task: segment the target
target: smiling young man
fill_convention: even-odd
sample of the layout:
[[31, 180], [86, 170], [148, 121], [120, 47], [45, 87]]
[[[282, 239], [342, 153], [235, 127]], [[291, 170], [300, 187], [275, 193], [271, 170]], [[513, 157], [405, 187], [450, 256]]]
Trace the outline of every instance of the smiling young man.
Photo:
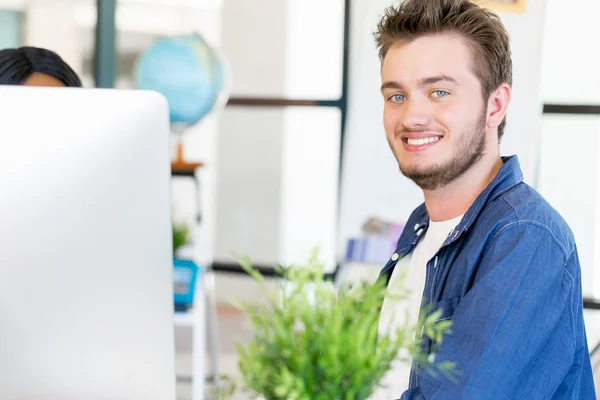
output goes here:
[[[533, 189], [524, 182], [517, 157], [500, 157], [499, 146], [511, 97], [512, 67], [509, 36], [499, 18], [490, 11], [466, 0], [408, 0], [387, 9], [378, 26], [376, 40], [380, 53], [385, 132], [401, 172], [416, 183], [423, 191], [425, 202], [412, 213], [399, 240], [396, 251], [381, 272], [389, 281], [405, 270], [415, 295], [408, 304], [417, 313], [422, 303], [443, 311], [442, 317], [453, 321], [452, 334], [446, 337], [435, 356], [436, 362], [452, 361], [460, 374], [455, 382], [428, 374], [415, 360], [408, 380], [401, 371], [393, 371], [384, 382], [397, 390], [387, 398], [441, 400], [594, 399], [595, 395], [583, 318], [580, 265], [572, 232], [560, 215]], [[382, 309], [380, 326], [395, 327], [392, 315], [400, 306], [386, 297]], [[432, 344], [426, 339], [422, 351], [430, 354]]]

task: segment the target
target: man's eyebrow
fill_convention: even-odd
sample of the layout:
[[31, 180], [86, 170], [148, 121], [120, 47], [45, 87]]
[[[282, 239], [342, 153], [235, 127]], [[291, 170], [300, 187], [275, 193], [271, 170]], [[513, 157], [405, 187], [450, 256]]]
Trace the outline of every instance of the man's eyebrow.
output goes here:
[[[459, 85], [458, 81], [450, 76], [444, 75], [436, 75], [438, 76], [433, 76], [420, 79], [418, 82], [418, 87], [423, 87], [434, 84], [442, 82], [450, 83], [455, 85]], [[381, 87], [381, 91], [388, 89], [403, 89], [404, 87], [400, 82], [396, 81], [385, 81]]]
[[381, 91], [385, 90], [386, 89], [402, 89], [403, 87], [404, 86], [400, 83], [396, 81], [387, 81], [383, 83], [381, 87]]
[[437, 83], [442, 82], [450, 83], [455, 85], [459, 85], [458, 81], [452, 77], [445, 75], [438, 75], [436, 76], [428, 77], [421, 79], [418, 83], [419, 87], [422, 87]]

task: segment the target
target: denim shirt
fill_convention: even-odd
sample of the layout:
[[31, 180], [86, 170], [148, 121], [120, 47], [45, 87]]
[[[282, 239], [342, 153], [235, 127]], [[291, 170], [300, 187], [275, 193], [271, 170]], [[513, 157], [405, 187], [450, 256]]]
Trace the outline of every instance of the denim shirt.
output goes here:
[[[478, 197], [434, 257], [427, 263], [426, 280], [423, 298], [434, 310], [443, 309], [442, 319], [452, 319], [453, 325], [435, 356], [435, 362], [453, 361], [459, 374], [454, 382], [439, 374], [435, 376], [414, 365], [409, 389], [401, 395], [401, 400], [443, 400], [596, 399], [583, 317], [580, 263], [572, 231], [559, 214], [533, 189], [524, 182], [517, 156], [503, 158], [504, 163], [496, 177]], [[381, 275], [389, 280], [397, 259], [410, 254], [427, 229], [429, 218], [424, 203], [412, 213], [398, 243], [395, 256], [383, 268]], [[423, 351], [430, 353], [431, 343], [425, 340]]]

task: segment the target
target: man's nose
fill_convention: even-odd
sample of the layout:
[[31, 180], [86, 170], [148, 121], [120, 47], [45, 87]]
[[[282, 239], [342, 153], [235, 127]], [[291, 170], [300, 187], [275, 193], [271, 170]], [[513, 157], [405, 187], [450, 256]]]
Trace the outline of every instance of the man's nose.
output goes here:
[[402, 109], [401, 123], [408, 129], [421, 129], [429, 125], [431, 117], [431, 112], [426, 102], [419, 99], [408, 99], [405, 103]]

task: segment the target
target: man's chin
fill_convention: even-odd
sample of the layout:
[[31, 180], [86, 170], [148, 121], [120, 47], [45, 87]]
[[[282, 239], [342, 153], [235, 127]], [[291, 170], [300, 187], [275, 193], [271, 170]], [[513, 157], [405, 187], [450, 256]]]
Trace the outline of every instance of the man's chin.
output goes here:
[[400, 165], [400, 170], [403, 175], [412, 181], [423, 190], [434, 190], [439, 188], [442, 186], [440, 178], [443, 174], [439, 166], [433, 166], [427, 167], [419, 166], [417, 167], [413, 166], [407, 167]]
[[439, 173], [440, 169], [439, 165], [423, 165], [422, 163], [418, 164], [411, 164], [405, 165], [407, 164], [400, 163], [399, 165], [401, 173], [405, 176], [409, 178], [414, 177], [426, 176], [430, 176], [433, 174]]

